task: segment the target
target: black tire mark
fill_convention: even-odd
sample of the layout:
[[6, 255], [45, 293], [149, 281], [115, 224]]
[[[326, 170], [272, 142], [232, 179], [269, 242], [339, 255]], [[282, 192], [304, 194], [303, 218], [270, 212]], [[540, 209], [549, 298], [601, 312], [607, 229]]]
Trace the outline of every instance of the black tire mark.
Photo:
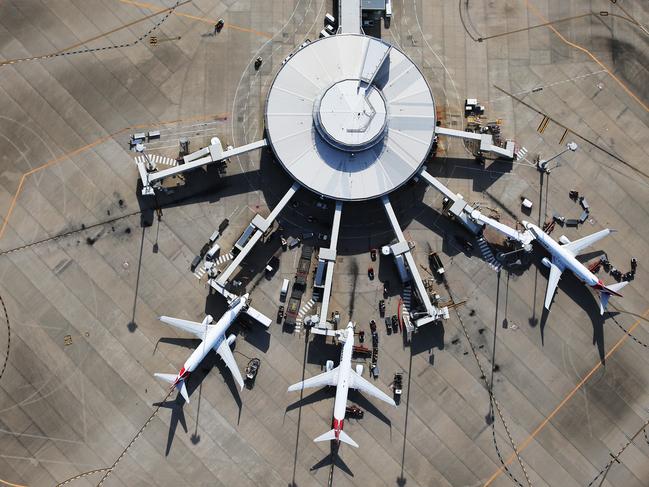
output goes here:
[[[47, 54], [45, 55], [13, 60], [0, 63], [0, 66], [12, 65], [17, 64], [22, 62], [49, 59], [59, 57], [85, 53], [89, 53], [108, 50], [125, 48], [134, 46], [141, 42], [161, 26], [180, 4], [182, 0], [177, 0], [175, 4], [167, 10], [166, 14], [146, 32], [131, 42], [118, 45], [112, 45], [93, 48], [88, 48], [71, 51]], [[186, 0], [182, 3], [188, 3]]]
[[5, 372], [8, 361], [10, 350], [10, 341], [11, 335], [10, 324], [7, 310], [4, 301], [0, 294], [0, 302], [5, 315], [5, 317], [7, 328], [7, 345], [5, 357], [3, 365], [0, 371], [0, 380], [1, 380]]

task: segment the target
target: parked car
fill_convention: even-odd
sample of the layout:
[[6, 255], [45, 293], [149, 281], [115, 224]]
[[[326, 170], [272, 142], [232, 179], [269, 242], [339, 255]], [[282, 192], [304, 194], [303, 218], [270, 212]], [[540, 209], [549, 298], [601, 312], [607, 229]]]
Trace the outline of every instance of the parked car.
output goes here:
[[389, 280], [384, 281], [383, 290], [384, 297], [387, 297], [389, 293], [390, 288], [390, 284]]
[[392, 328], [391, 319], [390, 317], [386, 317], [385, 320], [386, 330], [386, 332], [389, 336], [392, 332]]
[[394, 333], [398, 333], [399, 331], [399, 320], [397, 315], [393, 315], [391, 319], [392, 330]]
[[399, 404], [401, 398], [402, 392], [402, 385], [403, 381], [402, 374], [400, 373], [395, 373], [394, 375], [393, 384], [392, 384], [394, 396], [395, 403]]
[[277, 314], [277, 323], [279, 324], [283, 320], [284, 314], [284, 310], [285, 310], [283, 305], [280, 305]]
[[374, 271], [373, 267], [369, 267], [368, 270], [368, 278], [371, 280], [373, 280], [375, 276], [374, 275]]
[[376, 261], [377, 257], [377, 249], [374, 248], [370, 250], [370, 256], [372, 261]]
[[381, 317], [384, 317], [385, 315], [385, 302], [382, 298], [379, 302], [379, 313]]

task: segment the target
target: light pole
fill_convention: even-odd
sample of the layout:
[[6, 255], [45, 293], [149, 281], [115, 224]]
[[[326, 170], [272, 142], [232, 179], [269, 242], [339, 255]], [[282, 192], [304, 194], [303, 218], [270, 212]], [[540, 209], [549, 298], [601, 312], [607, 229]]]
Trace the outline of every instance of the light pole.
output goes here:
[[[547, 160], [543, 159], [539, 160], [537, 164], [537, 169], [542, 172], [549, 174], [551, 170], [548, 167], [549, 162], [559, 157], [568, 151], [572, 151], [574, 152], [578, 149], [578, 145], [574, 142], [569, 142], [563, 150], [554, 156]], [[559, 163], [558, 165], [554, 167], [558, 167]]]

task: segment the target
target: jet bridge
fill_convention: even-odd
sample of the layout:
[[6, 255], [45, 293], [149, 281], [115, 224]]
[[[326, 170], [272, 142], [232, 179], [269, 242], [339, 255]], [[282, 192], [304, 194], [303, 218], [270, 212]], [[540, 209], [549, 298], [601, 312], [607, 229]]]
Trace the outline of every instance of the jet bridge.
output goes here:
[[426, 316], [416, 319], [415, 326], [418, 327], [437, 320], [449, 315], [447, 308], [437, 308], [433, 305], [420, 275], [409, 245], [404, 236], [388, 196], [384, 195], [382, 198], [383, 205], [397, 238], [397, 243], [391, 246], [391, 250], [396, 259], [405, 258], [409, 271], [419, 296], [426, 310]]
[[520, 232], [494, 219], [482, 214], [479, 210], [467, 203], [459, 193], [454, 193], [437, 179], [427, 172], [426, 167], [423, 166], [419, 174], [427, 183], [441, 193], [451, 201], [451, 205], [448, 211], [466, 228], [476, 236], [481, 233], [486, 224], [508, 237], [520, 243], [526, 251], [531, 251], [531, 243], [534, 238], [529, 231]]
[[223, 151], [221, 143], [219, 139], [214, 137], [211, 145], [187, 155], [183, 159], [184, 163], [161, 171], [149, 172], [146, 162], [137, 162], [138, 171], [143, 184], [142, 195], [154, 195], [154, 184], [165, 178], [183, 173], [204, 166], [211, 164], [267, 146], [267, 140], [263, 139], [240, 147]]
[[361, 34], [361, 20], [362, 16], [361, 7], [361, 0], [338, 0], [339, 32], [347, 34]]
[[507, 140], [505, 149], [493, 143], [493, 136], [489, 134], [463, 131], [439, 126], [435, 128], [435, 134], [464, 139], [479, 141], [479, 151], [482, 153], [493, 153], [500, 157], [512, 160], [514, 159], [515, 142], [511, 140]]
[[250, 225], [255, 228], [254, 232], [247, 241], [244, 246], [234, 259], [229, 265], [214, 281], [210, 281], [210, 285], [216, 289], [215, 284], [221, 287], [225, 287], [229, 278], [240, 265], [245, 258], [250, 252], [263, 235], [270, 227], [279, 214], [287, 204], [300, 187], [299, 183], [295, 182], [271, 212], [268, 217], [264, 218], [260, 215], [255, 215]]
[[334, 266], [337, 255], [337, 244], [343, 204], [342, 201], [336, 201], [335, 211], [333, 221], [329, 248], [321, 248], [319, 254], [319, 266], [322, 262], [326, 267], [326, 271], [319, 323], [324, 325], [327, 321], [328, 317], [328, 308], [331, 294]]

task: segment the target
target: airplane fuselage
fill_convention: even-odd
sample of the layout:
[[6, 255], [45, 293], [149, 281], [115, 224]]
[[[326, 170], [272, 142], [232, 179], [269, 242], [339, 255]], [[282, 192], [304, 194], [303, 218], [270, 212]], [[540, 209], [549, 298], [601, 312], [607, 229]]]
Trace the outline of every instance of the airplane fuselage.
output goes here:
[[558, 260], [578, 278], [586, 284], [592, 287], [595, 287], [601, 284], [600, 280], [586, 267], [570, 253], [565, 250], [561, 245], [534, 224], [528, 223], [527, 227], [534, 235], [538, 243], [546, 249], [550, 253], [552, 257]]
[[343, 424], [345, 417], [350, 378], [351, 376], [351, 362], [354, 340], [354, 329], [352, 324], [347, 329], [347, 334], [341, 354], [341, 358], [339, 366], [339, 374], [335, 398], [333, 421], [333, 428], [336, 434], [336, 440], [339, 441], [339, 436], [340, 432], [343, 428]]
[[177, 382], [182, 379], [183, 380], [187, 378], [189, 374], [195, 370], [210, 351], [219, 347], [226, 338], [225, 333], [238, 316], [246, 306], [246, 298], [242, 296], [239, 302], [225, 312], [215, 325], [208, 326], [205, 337], [199, 346], [196, 348], [185, 362], [178, 374]]

